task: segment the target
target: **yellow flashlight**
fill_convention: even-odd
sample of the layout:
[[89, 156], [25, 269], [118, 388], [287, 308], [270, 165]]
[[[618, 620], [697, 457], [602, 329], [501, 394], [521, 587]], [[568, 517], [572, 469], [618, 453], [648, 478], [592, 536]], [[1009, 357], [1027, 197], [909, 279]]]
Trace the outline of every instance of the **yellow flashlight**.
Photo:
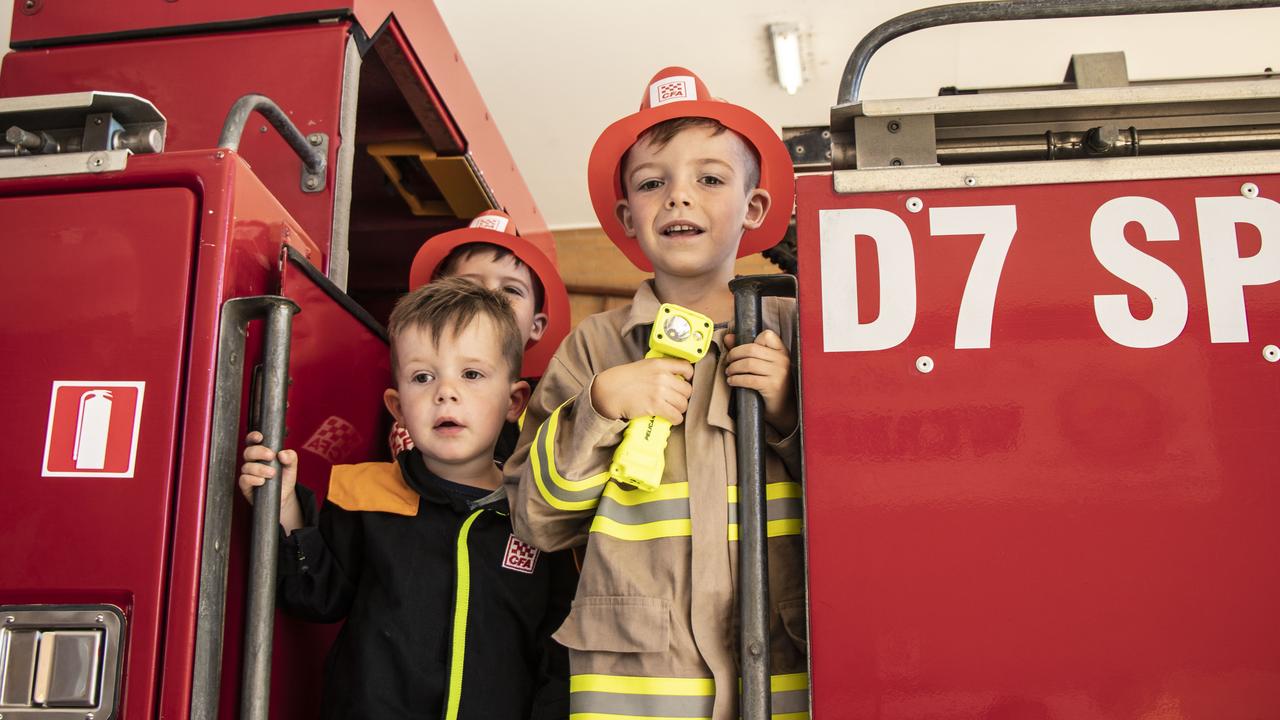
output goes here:
[[[656, 490], [660, 484], [665, 465], [665, 451], [671, 428], [670, 422], [658, 416], [648, 416], [633, 419], [629, 422], [622, 439], [615, 451], [609, 472], [612, 479], [648, 491]], [[700, 313], [672, 304], [663, 304], [659, 309], [649, 340], [649, 348], [645, 358], [673, 357], [696, 363], [709, 349], [714, 329], [712, 321]]]

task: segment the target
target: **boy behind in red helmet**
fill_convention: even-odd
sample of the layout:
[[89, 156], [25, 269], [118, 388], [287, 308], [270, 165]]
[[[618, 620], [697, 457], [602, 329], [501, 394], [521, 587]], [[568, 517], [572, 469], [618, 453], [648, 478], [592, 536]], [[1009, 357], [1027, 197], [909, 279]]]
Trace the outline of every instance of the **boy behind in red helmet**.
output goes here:
[[[570, 311], [567, 291], [555, 265], [543, 250], [519, 235], [510, 217], [497, 209], [479, 214], [467, 227], [436, 235], [423, 244], [411, 264], [409, 287], [413, 289], [444, 277], [460, 277], [504, 294], [512, 305], [526, 349], [520, 376], [534, 386], [555, 350], [568, 332]], [[499, 439], [495, 452], [496, 460], [505, 461], [515, 448], [519, 433], [517, 423], [508, 423]], [[394, 423], [390, 439], [393, 457], [412, 446], [412, 441], [400, 423]]]
[[[736, 641], [736, 453], [730, 402], [733, 387], [754, 388], [763, 396], [771, 452], [765, 454], [768, 497], [773, 713], [789, 717], [807, 717], [806, 636], [797, 413], [790, 351], [796, 320], [794, 301], [764, 298], [764, 330], [754, 343], [736, 346], [726, 328], [734, 309], [728, 285], [736, 258], [771, 247], [783, 237], [795, 190], [788, 153], [771, 127], [745, 108], [712, 99], [700, 79], [684, 68], [666, 68], [649, 82], [639, 111], [610, 125], [595, 143], [589, 163], [589, 185], [594, 208], [605, 232], [634, 264], [655, 274], [638, 289], [630, 305], [593, 316], [580, 323], [553, 358], [529, 406], [520, 445], [505, 469], [516, 533], [544, 550], [587, 544], [573, 610], [553, 637], [570, 649], [571, 712], [586, 717], [737, 718], [739, 682]], [[665, 451], [666, 470], [657, 489], [647, 493], [609, 480], [610, 461], [629, 419], [658, 414], [675, 424]], [[695, 365], [672, 358], [644, 359], [650, 329], [662, 301], [707, 314], [717, 325], [710, 351]]]

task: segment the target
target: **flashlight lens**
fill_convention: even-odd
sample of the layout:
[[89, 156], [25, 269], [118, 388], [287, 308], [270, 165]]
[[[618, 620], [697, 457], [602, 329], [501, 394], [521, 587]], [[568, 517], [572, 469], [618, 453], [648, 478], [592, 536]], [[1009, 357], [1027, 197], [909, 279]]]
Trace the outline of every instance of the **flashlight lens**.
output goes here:
[[677, 342], [682, 342], [686, 340], [690, 337], [692, 329], [688, 321], [684, 317], [677, 315], [673, 315], [664, 322], [664, 329], [669, 338]]

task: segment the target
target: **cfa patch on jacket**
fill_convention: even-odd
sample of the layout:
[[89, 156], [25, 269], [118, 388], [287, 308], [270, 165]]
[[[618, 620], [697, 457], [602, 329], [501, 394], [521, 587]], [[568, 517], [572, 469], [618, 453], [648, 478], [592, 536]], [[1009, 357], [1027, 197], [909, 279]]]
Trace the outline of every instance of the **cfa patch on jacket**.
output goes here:
[[534, 573], [540, 551], [532, 546], [518, 539], [513, 533], [509, 538], [506, 549], [502, 567], [519, 572], [530, 574]]

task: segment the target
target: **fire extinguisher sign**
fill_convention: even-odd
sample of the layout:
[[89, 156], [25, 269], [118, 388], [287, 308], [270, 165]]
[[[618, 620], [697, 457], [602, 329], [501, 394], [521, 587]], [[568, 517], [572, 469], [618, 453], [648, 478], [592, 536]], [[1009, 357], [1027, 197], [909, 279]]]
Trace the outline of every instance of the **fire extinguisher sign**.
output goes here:
[[98, 381], [53, 381], [42, 472], [44, 477], [133, 477], [145, 386], [145, 382]]

